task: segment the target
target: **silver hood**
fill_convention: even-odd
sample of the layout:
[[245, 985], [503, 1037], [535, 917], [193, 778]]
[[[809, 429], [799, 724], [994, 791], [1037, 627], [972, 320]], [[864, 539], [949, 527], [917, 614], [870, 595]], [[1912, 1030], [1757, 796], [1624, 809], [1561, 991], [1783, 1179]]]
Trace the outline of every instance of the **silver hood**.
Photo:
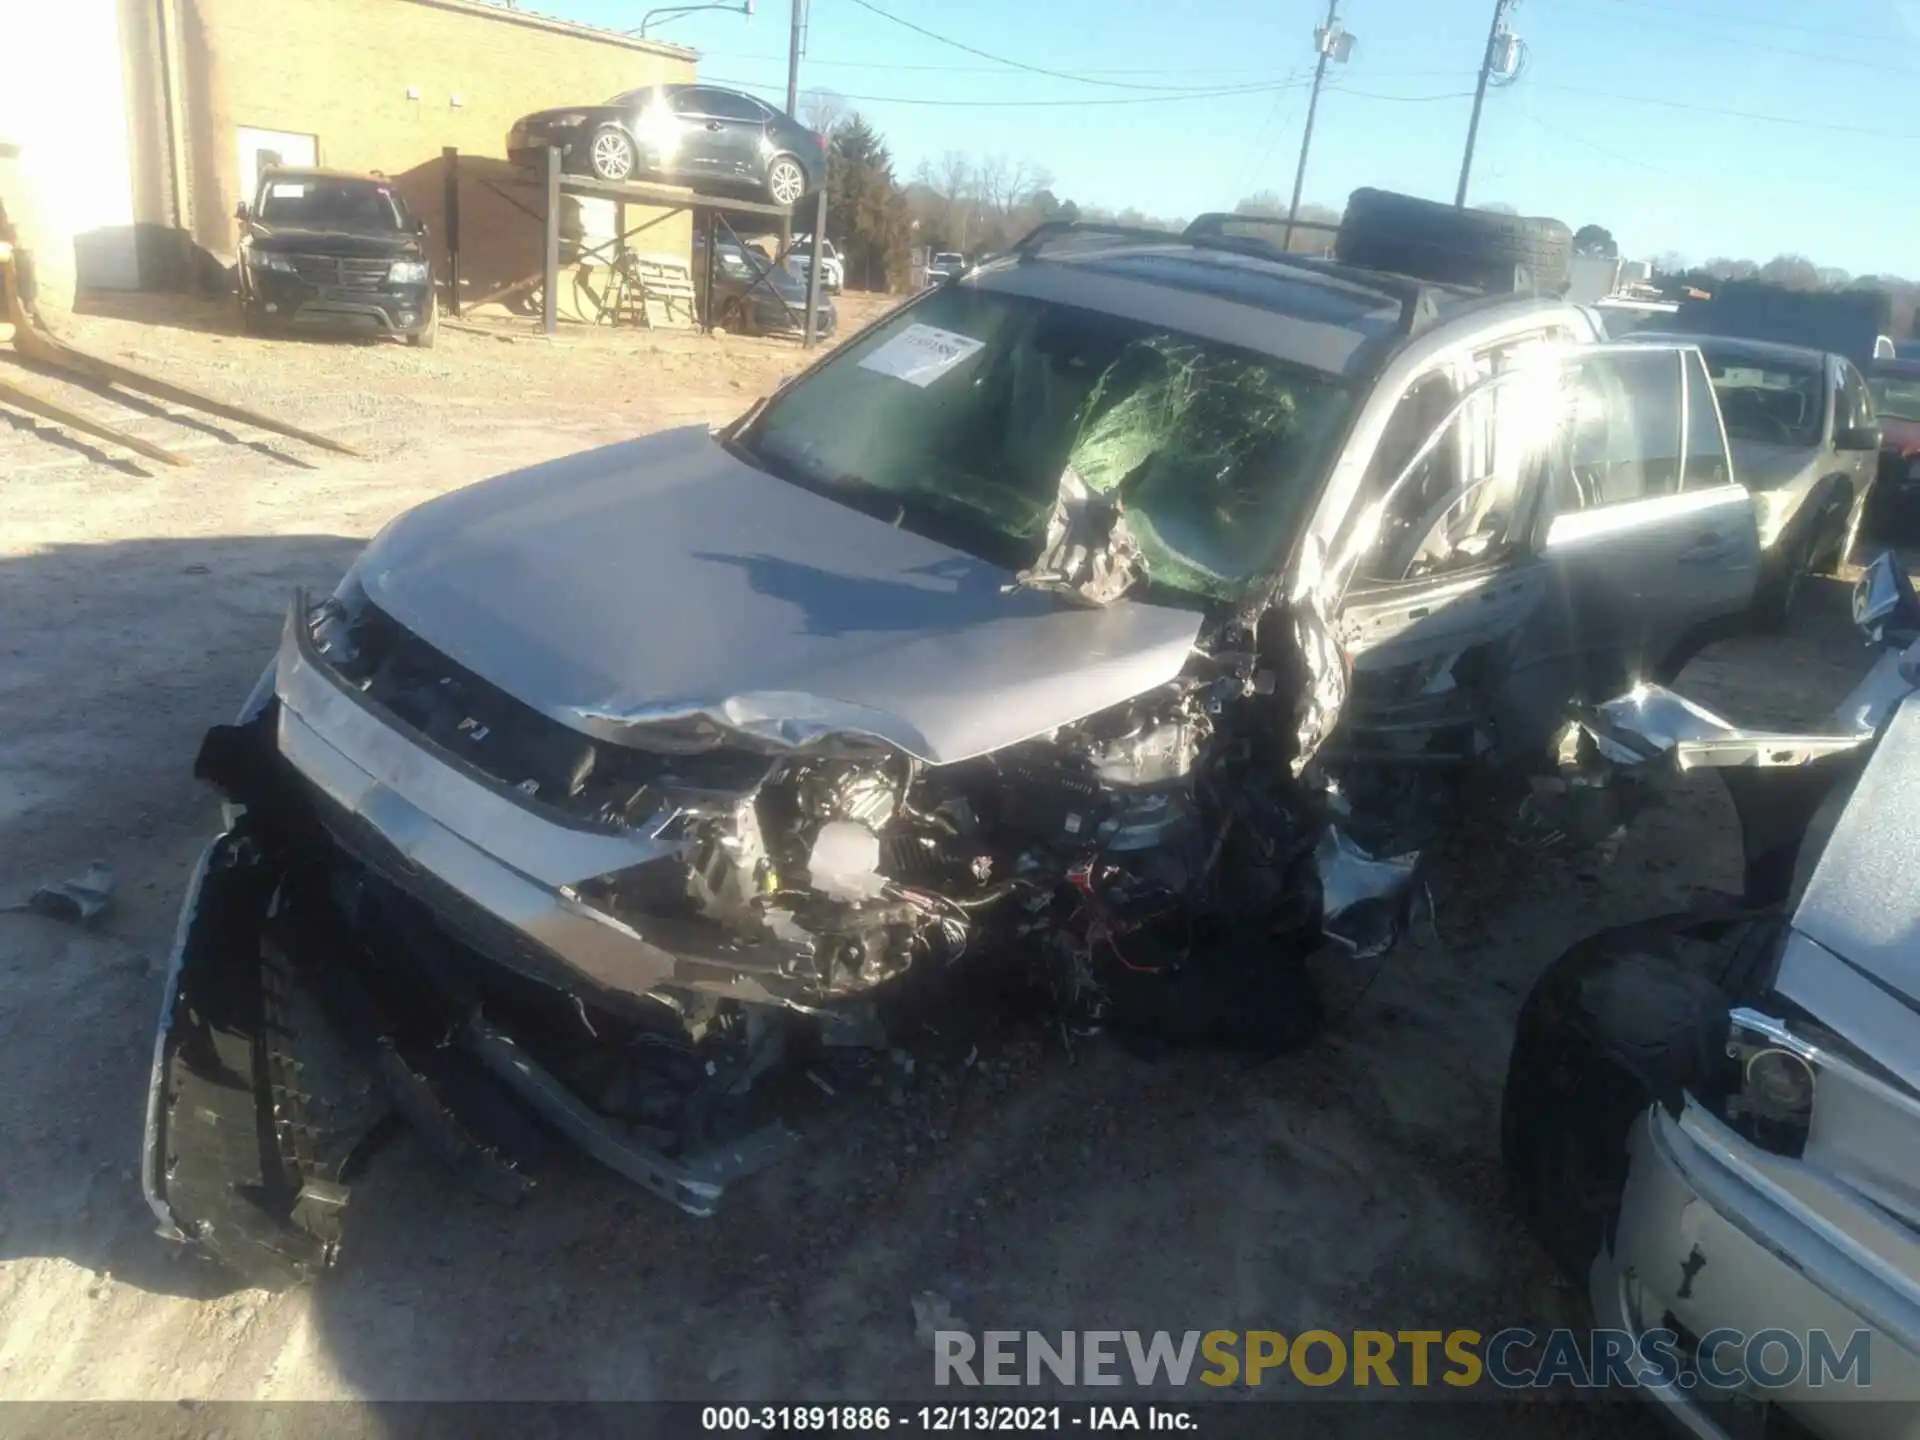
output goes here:
[[684, 428], [579, 454], [483, 482], [435, 499], [397, 518], [371, 544], [357, 567], [359, 581], [374, 604], [456, 661], [564, 725], [645, 748], [650, 726], [698, 717], [775, 747], [801, 745], [829, 734], [874, 735], [925, 761], [943, 764], [984, 754], [1117, 704], [1176, 677], [1197, 639], [1201, 617], [1190, 611], [1130, 602], [1090, 609], [1038, 591], [1003, 592], [1008, 572], [756, 470], [733, 457], [702, 428]]

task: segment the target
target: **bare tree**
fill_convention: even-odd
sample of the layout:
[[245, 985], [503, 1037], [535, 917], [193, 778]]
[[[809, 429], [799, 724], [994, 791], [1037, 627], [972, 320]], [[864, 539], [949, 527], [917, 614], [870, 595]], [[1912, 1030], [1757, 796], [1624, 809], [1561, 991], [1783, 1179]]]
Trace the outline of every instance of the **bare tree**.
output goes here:
[[822, 134], [830, 134], [847, 114], [848, 107], [845, 98], [836, 91], [826, 88], [815, 88], [804, 92], [800, 98], [800, 116], [808, 127]]

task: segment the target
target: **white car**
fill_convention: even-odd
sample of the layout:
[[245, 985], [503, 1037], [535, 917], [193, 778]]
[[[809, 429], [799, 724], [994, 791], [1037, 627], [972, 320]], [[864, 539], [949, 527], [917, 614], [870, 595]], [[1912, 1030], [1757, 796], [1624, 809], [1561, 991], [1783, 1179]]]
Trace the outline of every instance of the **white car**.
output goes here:
[[[822, 283], [829, 294], [838, 294], [844, 289], [844, 265], [842, 257], [829, 239], [821, 242], [822, 268]], [[805, 279], [811, 267], [811, 238], [806, 236], [797, 237], [788, 258], [792, 272]]]
[[1879, 661], [1822, 732], [1799, 736], [1743, 731], [1654, 686], [1602, 710], [1602, 744], [1664, 756], [1680, 769], [1720, 766], [1747, 852], [1747, 892], [1589, 937], [1548, 967], [1521, 1010], [1503, 1104], [1503, 1150], [1523, 1216], [1571, 1281], [1582, 1287], [1633, 1384], [1701, 1440], [1761, 1435], [1887, 1440], [1913, 1435], [1920, 1412], [1920, 1201], [1914, 1157], [1920, 1153], [1920, 967], [1920, 852], [1913, 843], [1920, 758], [1920, 603], [1892, 555], [1875, 562], [1856, 590], [1854, 616], [1883, 647]]

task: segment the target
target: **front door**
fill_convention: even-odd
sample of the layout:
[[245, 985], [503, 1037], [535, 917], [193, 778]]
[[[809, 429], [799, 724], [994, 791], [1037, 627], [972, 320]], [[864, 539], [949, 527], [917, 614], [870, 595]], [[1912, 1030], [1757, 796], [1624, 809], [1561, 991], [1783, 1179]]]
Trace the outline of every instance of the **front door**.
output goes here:
[[750, 100], [725, 92], [696, 86], [677, 92], [673, 105], [680, 124], [679, 172], [690, 181], [727, 181], [740, 179], [761, 135], [761, 124], [756, 110], [749, 115]]

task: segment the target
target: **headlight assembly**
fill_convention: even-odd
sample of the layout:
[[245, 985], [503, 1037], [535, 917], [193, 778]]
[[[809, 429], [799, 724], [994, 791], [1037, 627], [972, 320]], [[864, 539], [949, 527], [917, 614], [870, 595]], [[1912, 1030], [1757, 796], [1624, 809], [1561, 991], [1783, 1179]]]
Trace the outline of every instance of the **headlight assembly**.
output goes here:
[[429, 267], [427, 262], [418, 260], [393, 261], [389, 274], [389, 284], [416, 284], [425, 283], [429, 277]]

